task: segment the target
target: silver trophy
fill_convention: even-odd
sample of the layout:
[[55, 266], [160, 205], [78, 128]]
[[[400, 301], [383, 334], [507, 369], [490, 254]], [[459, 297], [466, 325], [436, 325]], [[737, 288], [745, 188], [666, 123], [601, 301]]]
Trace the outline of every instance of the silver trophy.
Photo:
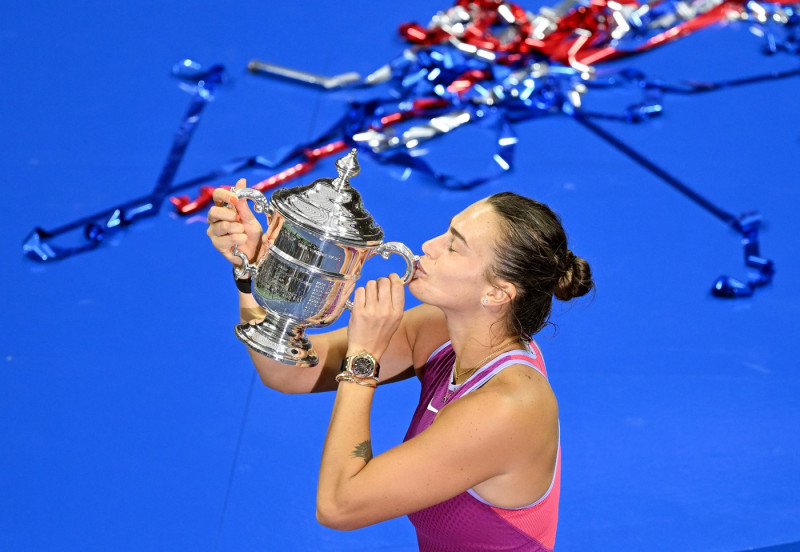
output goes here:
[[411, 279], [418, 258], [401, 242], [383, 242], [383, 231], [363, 206], [360, 194], [350, 185], [349, 179], [360, 172], [354, 149], [336, 162], [338, 178], [320, 178], [308, 185], [274, 191], [269, 201], [260, 191], [244, 188], [232, 190], [239, 198], [254, 199], [256, 212], [267, 214], [269, 224], [265, 234], [271, 245], [255, 264], [249, 264], [247, 257], [236, 248], [232, 252], [244, 262], [234, 270], [238, 278], [250, 274], [253, 297], [266, 312], [265, 320], [254, 324], [238, 324], [235, 329], [237, 337], [255, 351], [278, 361], [299, 366], [315, 366], [318, 358], [304, 332], [306, 328], [320, 328], [332, 324], [350, 304], [349, 298], [359, 277], [363, 263], [370, 257], [377, 254], [387, 259], [391, 253], [403, 255], [407, 266], [402, 278], [405, 284]]

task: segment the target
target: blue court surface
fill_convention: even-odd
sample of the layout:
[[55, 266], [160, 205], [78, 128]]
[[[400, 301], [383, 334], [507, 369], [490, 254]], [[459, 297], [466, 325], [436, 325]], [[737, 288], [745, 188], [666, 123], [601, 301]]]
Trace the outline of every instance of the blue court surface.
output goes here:
[[[34, 228], [53, 229], [151, 193], [191, 98], [169, 74], [173, 64], [185, 58], [225, 66], [230, 78], [206, 107], [174, 180], [177, 184], [205, 174], [238, 157], [265, 155], [312, 140], [341, 118], [357, 91], [325, 90], [246, 72], [252, 58], [324, 75], [369, 74], [406, 49], [396, 30], [406, 20], [424, 23], [451, 4], [418, 0], [390, 3], [345, 0], [338, 2], [80, 2], [68, 4], [34, 0], [0, 5], [0, 161], [5, 203], [2, 230], [3, 329], [0, 340], [0, 551], [409, 551], [417, 549], [413, 529], [405, 517], [346, 534], [318, 526], [314, 514], [317, 471], [333, 395], [285, 396], [262, 386], [233, 330], [239, 313], [229, 267], [206, 238], [205, 211], [184, 218], [167, 201], [158, 213], [109, 236], [98, 249], [56, 262], [37, 262], [22, 255], [22, 242]], [[426, 175], [359, 155], [361, 174], [352, 181], [385, 234], [420, 253], [421, 242], [442, 232], [451, 216], [478, 199], [508, 189], [545, 201], [561, 215], [575, 252], [592, 263], [597, 294], [554, 308], [552, 327], [538, 335], [559, 402], [564, 460], [557, 551], [792, 552], [800, 541], [800, 254], [800, 176], [800, 76], [691, 95], [667, 94], [661, 116], [638, 124], [595, 119], [593, 123], [728, 213], [760, 212], [760, 253], [775, 262], [775, 279], [748, 298], [713, 298], [710, 286], [721, 274], [747, 279], [740, 234], [588, 127], [560, 114], [513, 124], [518, 138], [512, 171], [469, 190], [446, 189]], [[710, 27], [656, 50], [612, 63], [670, 82], [729, 80], [798, 69], [797, 54], [763, 55], [763, 43], [743, 22]], [[429, 142], [427, 160], [443, 171], [474, 178], [489, 171], [496, 148], [494, 130], [472, 124]], [[371, 427], [376, 454], [400, 443], [416, 403], [419, 383], [408, 381], [377, 390]], [[586, 108], [616, 113], [641, 99], [636, 89], [614, 88], [585, 93]], [[256, 167], [209, 183], [228, 186], [244, 175], [252, 185], [277, 171]], [[400, 259], [368, 261], [363, 279], [402, 269]], [[289, 186], [335, 175], [332, 156]]]

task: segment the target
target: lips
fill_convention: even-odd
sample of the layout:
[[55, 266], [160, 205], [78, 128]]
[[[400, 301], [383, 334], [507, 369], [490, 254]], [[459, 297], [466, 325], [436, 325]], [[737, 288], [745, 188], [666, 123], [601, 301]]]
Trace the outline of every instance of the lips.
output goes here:
[[415, 273], [415, 277], [419, 276], [420, 274], [423, 275], [427, 275], [426, 271], [422, 265], [422, 263], [421, 258], [416, 264]]

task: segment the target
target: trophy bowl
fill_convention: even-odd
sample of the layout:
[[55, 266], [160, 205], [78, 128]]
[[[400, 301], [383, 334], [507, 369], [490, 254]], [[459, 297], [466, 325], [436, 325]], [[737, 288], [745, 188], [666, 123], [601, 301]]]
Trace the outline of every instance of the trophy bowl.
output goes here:
[[252, 349], [274, 360], [299, 366], [315, 366], [319, 360], [304, 332], [306, 328], [322, 328], [335, 322], [344, 310], [352, 305], [349, 300], [366, 260], [375, 254], [387, 258], [392, 254], [402, 255], [406, 262], [406, 270], [402, 277], [404, 284], [410, 281], [418, 258], [401, 242], [383, 242], [383, 231], [364, 208], [360, 195], [349, 183], [349, 178], [358, 174], [359, 168], [355, 148], [335, 163], [339, 177], [318, 179], [308, 185], [276, 190], [269, 201], [260, 191], [246, 188], [231, 189], [239, 197], [255, 201], [255, 211], [268, 215], [268, 227], [265, 233], [270, 246], [254, 265], [235, 247], [234, 254], [242, 260], [242, 266], [235, 269], [236, 277], [250, 276], [253, 297], [267, 313], [262, 322], [238, 324], [235, 329], [236, 336]]

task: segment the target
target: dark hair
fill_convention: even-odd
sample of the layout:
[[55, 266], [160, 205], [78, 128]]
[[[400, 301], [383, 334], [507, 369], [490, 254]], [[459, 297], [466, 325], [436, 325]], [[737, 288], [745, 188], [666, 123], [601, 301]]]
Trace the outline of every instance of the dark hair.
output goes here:
[[495, 255], [487, 276], [489, 281], [499, 278], [514, 284], [517, 292], [511, 303], [507, 320], [507, 330], [524, 340], [528, 340], [545, 326], [549, 318], [553, 294], [558, 300], [566, 301], [587, 294], [594, 286], [589, 264], [583, 259], [574, 255], [568, 248], [566, 235], [559, 218], [548, 206], [523, 196], [510, 192], [503, 192], [491, 196], [486, 200], [500, 217], [500, 233], [495, 245]]

